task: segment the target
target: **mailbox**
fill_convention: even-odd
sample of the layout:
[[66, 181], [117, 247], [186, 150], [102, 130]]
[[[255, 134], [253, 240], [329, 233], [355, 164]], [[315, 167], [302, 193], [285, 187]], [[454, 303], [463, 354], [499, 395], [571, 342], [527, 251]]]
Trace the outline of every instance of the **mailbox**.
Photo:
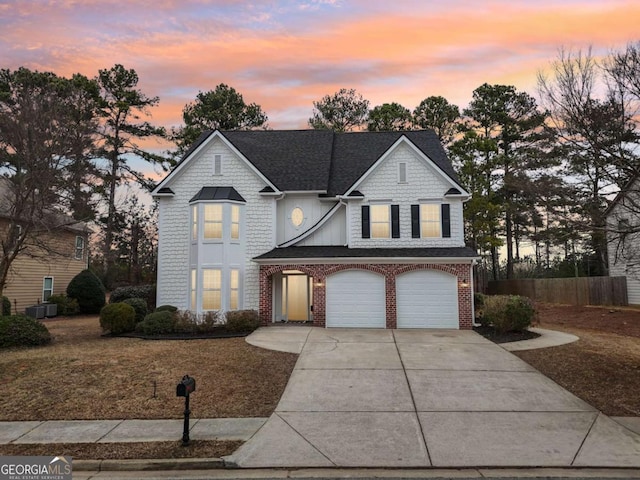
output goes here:
[[187, 397], [196, 390], [195, 379], [186, 375], [182, 379], [177, 385], [176, 394], [179, 397]]

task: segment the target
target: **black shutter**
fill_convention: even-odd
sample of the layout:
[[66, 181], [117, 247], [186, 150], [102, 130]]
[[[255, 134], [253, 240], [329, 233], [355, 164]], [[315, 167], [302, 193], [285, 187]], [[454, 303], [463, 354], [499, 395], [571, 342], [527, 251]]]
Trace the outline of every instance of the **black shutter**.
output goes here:
[[363, 204], [362, 209], [362, 238], [370, 238], [370, 207]]
[[399, 209], [399, 205], [391, 205], [391, 214], [392, 234], [392, 238], [400, 238], [400, 232]]
[[411, 218], [412, 238], [420, 238], [420, 217], [419, 219], [420, 205], [411, 205]]
[[441, 204], [441, 208], [442, 237], [445, 238], [451, 238], [450, 213], [450, 204]]

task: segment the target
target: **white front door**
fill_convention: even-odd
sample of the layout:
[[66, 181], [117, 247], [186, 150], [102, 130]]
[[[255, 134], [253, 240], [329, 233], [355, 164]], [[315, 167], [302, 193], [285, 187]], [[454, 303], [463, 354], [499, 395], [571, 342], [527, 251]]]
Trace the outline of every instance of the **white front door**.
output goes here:
[[399, 275], [396, 280], [397, 328], [444, 328], [459, 329], [457, 277], [437, 270], [418, 270]]
[[363, 270], [346, 270], [326, 277], [326, 327], [352, 327], [375, 328], [386, 328], [386, 320], [385, 278], [381, 275]]

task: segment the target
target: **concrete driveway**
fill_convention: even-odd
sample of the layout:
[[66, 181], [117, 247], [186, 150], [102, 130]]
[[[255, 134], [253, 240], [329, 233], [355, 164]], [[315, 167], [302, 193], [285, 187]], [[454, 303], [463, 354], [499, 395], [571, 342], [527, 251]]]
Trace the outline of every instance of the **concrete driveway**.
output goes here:
[[395, 467], [543, 466], [640, 467], [640, 437], [597, 411], [507, 351], [471, 331], [324, 329], [312, 327], [270, 327], [257, 330], [247, 341], [256, 345], [301, 353], [289, 382], [275, 412], [256, 434], [226, 461], [241, 467]]

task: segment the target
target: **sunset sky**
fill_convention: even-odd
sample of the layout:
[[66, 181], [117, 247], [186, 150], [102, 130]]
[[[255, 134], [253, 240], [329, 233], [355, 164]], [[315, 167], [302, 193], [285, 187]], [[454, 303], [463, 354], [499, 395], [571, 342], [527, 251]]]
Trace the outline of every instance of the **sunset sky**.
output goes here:
[[140, 77], [139, 88], [149, 96], [160, 96], [160, 106], [153, 110], [152, 122], [169, 127], [181, 124], [181, 109], [200, 92], [225, 82], [243, 94], [246, 101], [259, 103], [268, 115], [271, 128], [305, 128], [312, 111], [312, 102], [343, 87], [354, 88], [374, 105], [396, 101], [412, 109], [425, 97], [438, 94], [465, 108], [474, 89], [483, 83], [512, 84], [535, 95], [536, 74], [557, 56], [558, 48], [585, 49], [592, 45], [597, 56], [639, 39], [640, 1], [606, 0], [465, 1], [405, 0], [388, 1], [366, 0], [241, 1], [231, 0], [94, 0], [0, 1], [0, 68], [14, 69], [21, 66], [68, 75], [77, 72], [92, 76], [118, 62], [137, 71]]

